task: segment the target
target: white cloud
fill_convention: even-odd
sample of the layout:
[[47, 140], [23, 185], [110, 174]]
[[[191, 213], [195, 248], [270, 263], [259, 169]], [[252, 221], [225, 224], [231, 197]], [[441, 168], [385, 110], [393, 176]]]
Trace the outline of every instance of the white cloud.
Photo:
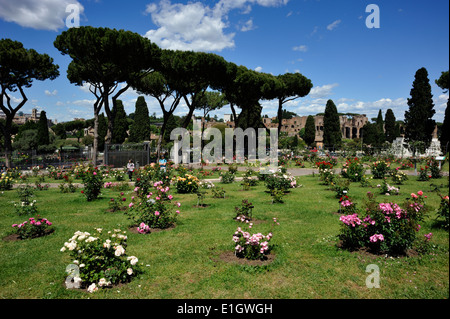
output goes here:
[[56, 96], [58, 92], [56, 89], [51, 92], [49, 90], [45, 90], [45, 95], [50, 96]]
[[255, 68], [255, 71], [258, 72], [262, 72], [263, 68], [260, 66], [259, 66]]
[[253, 30], [256, 28], [253, 23], [253, 20], [251, 19], [249, 20], [242, 26], [240, 30], [243, 32], [245, 32]]
[[306, 52], [308, 49], [309, 48], [305, 45], [302, 45], [294, 47], [293, 48], [294, 51]]
[[333, 22], [327, 26], [327, 28], [330, 32], [331, 31], [337, 27], [341, 22], [341, 20], [337, 20]]
[[78, 6], [80, 16], [83, 12], [84, 8], [77, 0], [17, 0], [2, 0], [0, 3], [0, 18], [6, 21], [16, 23], [21, 26], [26, 27], [43, 30], [49, 30], [56, 31], [65, 26], [65, 20], [71, 12], [66, 12], [66, 9], [69, 4], [74, 4]]
[[[150, 14], [153, 22], [158, 28], [147, 31], [145, 36], [164, 49], [203, 51], [221, 51], [227, 48], [232, 48], [235, 46], [234, 39], [235, 33], [225, 31], [229, 27], [228, 14], [232, 9], [243, 9], [245, 13], [249, 13], [252, 5], [259, 5], [267, 7], [272, 7], [286, 4], [289, 0], [222, 0], [212, 7], [208, 6], [201, 2], [188, 2], [187, 4], [177, 3], [172, 4], [169, 0], [160, 0], [159, 4], [154, 3], [147, 5], [145, 13]], [[251, 18], [241, 29], [241, 31], [248, 31], [254, 28], [253, 21]]]
[[329, 84], [312, 88], [310, 92], [309, 96], [313, 98], [322, 98], [327, 97], [333, 94], [332, 89], [340, 85], [336, 83], [332, 84]]

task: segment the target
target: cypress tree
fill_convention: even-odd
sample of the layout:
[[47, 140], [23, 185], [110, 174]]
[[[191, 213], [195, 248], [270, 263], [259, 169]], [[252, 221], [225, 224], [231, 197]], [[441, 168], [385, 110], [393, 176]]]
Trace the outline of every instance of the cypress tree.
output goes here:
[[376, 146], [379, 147], [384, 143], [385, 139], [384, 126], [384, 122], [381, 109], [380, 109], [377, 117], [376, 124], [376, 131], [377, 129], [376, 136]]
[[304, 140], [307, 145], [310, 146], [315, 142], [315, 121], [313, 116], [311, 115], [310, 114], [307, 118], [305, 126], [305, 129]]
[[[448, 145], [450, 138], [450, 122], [449, 124], [450, 118], [449, 109], [450, 99], [447, 101], [447, 105], [445, 111], [444, 120], [441, 129], [441, 134], [439, 139], [441, 144], [441, 147], [443, 151], [448, 152]], [[435, 81], [436, 83], [440, 88], [444, 90], [444, 93], [447, 93], [450, 88], [449, 71], [445, 71], [447, 72], [442, 72], [441, 77], [437, 80]]]
[[396, 131], [396, 119], [392, 109], [388, 109], [386, 112], [385, 117], [385, 138], [388, 142], [392, 143], [397, 136]]
[[129, 139], [130, 142], [138, 143], [150, 139], [150, 119], [147, 104], [143, 96], [139, 96], [136, 102], [135, 108], [134, 121], [130, 128]]
[[37, 142], [38, 146], [42, 146], [50, 144], [49, 134], [48, 127], [48, 123], [45, 111], [41, 111], [40, 116], [38, 123], [38, 130], [37, 128], [38, 137], [37, 135], [38, 140]]
[[128, 136], [127, 129], [128, 131], [128, 122], [125, 110], [123, 104], [121, 100], [117, 100], [115, 105], [112, 110], [114, 121], [112, 136], [112, 144], [122, 144]]
[[413, 146], [413, 156], [418, 148], [422, 152], [431, 145], [432, 135], [435, 128], [436, 124], [432, 118], [435, 113], [433, 99], [431, 92], [431, 86], [429, 82], [427, 69], [421, 68], [416, 73], [412, 88], [410, 93], [411, 97], [408, 100], [409, 109], [405, 113], [405, 140]]
[[342, 135], [340, 127], [340, 121], [336, 106], [331, 99], [327, 101], [325, 110], [324, 119], [323, 126], [324, 124], [323, 142], [325, 146], [336, 146], [340, 145], [342, 139]]

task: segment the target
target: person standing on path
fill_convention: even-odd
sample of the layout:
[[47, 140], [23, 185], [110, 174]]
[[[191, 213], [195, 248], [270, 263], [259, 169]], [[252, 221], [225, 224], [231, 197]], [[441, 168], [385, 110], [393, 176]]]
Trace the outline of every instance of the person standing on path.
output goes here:
[[132, 159], [130, 159], [127, 165], [127, 171], [129, 178], [130, 181], [132, 181], [132, 175], [134, 171], [134, 169], [135, 167]]

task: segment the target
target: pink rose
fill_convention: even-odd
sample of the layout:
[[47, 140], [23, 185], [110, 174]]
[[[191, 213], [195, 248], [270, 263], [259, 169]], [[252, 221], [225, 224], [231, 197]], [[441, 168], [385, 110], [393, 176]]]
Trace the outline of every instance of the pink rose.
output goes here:
[[423, 194], [423, 192], [421, 190], [416, 193], [420, 196], [424, 195]]
[[160, 215], [159, 211], [155, 211], [155, 216], [159, 216]]

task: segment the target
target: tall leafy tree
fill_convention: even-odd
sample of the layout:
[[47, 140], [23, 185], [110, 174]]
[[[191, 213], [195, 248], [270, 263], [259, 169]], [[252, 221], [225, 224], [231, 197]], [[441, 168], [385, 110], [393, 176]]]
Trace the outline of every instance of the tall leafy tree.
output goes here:
[[166, 130], [168, 121], [178, 106], [183, 96], [183, 89], [185, 86], [183, 77], [179, 77], [176, 70], [172, 68], [175, 59], [179, 58], [175, 51], [169, 50], [163, 50], [161, 54], [161, 70], [146, 75], [146, 76], [134, 79], [131, 83], [132, 87], [140, 93], [154, 97], [158, 102], [163, 115], [163, 124], [161, 128], [157, 146], [157, 153], [159, 159], [161, 146]]
[[396, 118], [392, 109], [388, 109], [386, 112], [385, 117], [385, 140], [391, 143], [398, 137], [397, 135], [396, 122]]
[[111, 142], [114, 144], [121, 144], [125, 141], [128, 136], [128, 123], [127, 116], [123, 104], [121, 100], [117, 100], [113, 107], [112, 111], [114, 120], [114, 128]]
[[[8, 39], [0, 39], [0, 108], [5, 115], [5, 121], [0, 121], [0, 130], [3, 135], [3, 141], [5, 152], [6, 161], [5, 163], [7, 167], [11, 167], [10, 157], [12, 148], [11, 137], [13, 126], [13, 120], [18, 111], [24, 106], [28, 99], [23, 89], [31, 87], [34, 80], [44, 81], [48, 79], [53, 80], [59, 76], [59, 66], [53, 63], [53, 59], [46, 54], [41, 54], [32, 49], [25, 49], [22, 43]], [[22, 99], [17, 105], [12, 105], [10, 94], [18, 90], [20, 92]]]
[[103, 105], [108, 119], [108, 126], [106, 142], [111, 143], [114, 121], [109, 99], [112, 96], [112, 104], [116, 103], [117, 99], [129, 88], [131, 80], [152, 72], [159, 65], [160, 49], [149, 40], [136, 33], [128, 31], [105, 28], [97, 28], [89, 26], [84, 27], [72, 28], [61, 33], [54, 42], [54, 46], [64, 55], [69, 55], [72, 59], [67, 71], [67, 76], [70, 82], [76, 85], [83, 85], [88, 84], [91, 92], [96, 98], [94, 105], [94, 139], [93, 162], [97, 162], [98, 134], [98, 117]]
[[436, 122], [432, 119], [435, 113], [432, 93], [431, 92], [431, 86], [429, 82], [427, 69], [421, 67], [416, 73], [412, 88], [410, 93], [411, 97], [409, 98], [407, 103], [409, 108], [405, 113], [405, 140], [411, 145], [414, 157], [418, 149], [421, 153], [422, 152], [431, 145], [432, 134], [436, 126]]
[[278, 110], [277, 114], [278, 124], [278, 134], [280, 134], [282, 125], [283, 111], [283, 106], [289, 102], [308, 95], [313, 86], [312, 81], [299, 73], [287, 73], [277, 76], [277, 78], [279, 81], [276, 85], [278, 104]]
[[143, 96], [139, 96], [136, 102], [135, 107], [134, 123], [131, 125], [129, 134], [129, 141], [136, 143], [151, 139], [150, 138], [150, 120], [148, 108], [147, 104]]
[[315, 131], [316, 133], [315, 126], [315, 120], [313, 116], [311, 115], [310, 114], [307, 118], [305, 126], [305, 129], [304, 140], [307, 145], [310, 146], [315, 142]]
[[47, 118], [46, 113], [45, 111], [41, 111], [39, 120], [37, 134], [38, 132], [38, 140], [37, 142], [39, 146], [44, 146], [49, 144], [50, 142], [49, 132], [48, 127], [48, 122]]
[[[448, 146], [450, 138], [450, 112], [449, 107], [450, 103], [450, 99], [448, 99], [447, 104], [445, 111], [444, 120], [441, 129], [441, 133], [440, 140], [441, 146], [444, 150], [448, 152]], [[450, 82], [449, 71], [445, 71], [447, 72], [442, 72], [441, 77], [434, 82], [446, 93], [449, 91], [450, 87]]]
[[382, 111], [380, 108], [376, 121], [377, 137], [377, 141], [376, 145], [380, 147], [385, 141], [385, 133], [384, 122], [382, 112]]
[[336, 146], [340, 145], [342, 139], [342, 135], [340, 127], [340, 121], [336, 106], [335, 105], [332, 99], [328, 100], [326, 105], [324, 117], [324, 121], [323, 126], [324, 124], [323, 142], [325, 146]]

